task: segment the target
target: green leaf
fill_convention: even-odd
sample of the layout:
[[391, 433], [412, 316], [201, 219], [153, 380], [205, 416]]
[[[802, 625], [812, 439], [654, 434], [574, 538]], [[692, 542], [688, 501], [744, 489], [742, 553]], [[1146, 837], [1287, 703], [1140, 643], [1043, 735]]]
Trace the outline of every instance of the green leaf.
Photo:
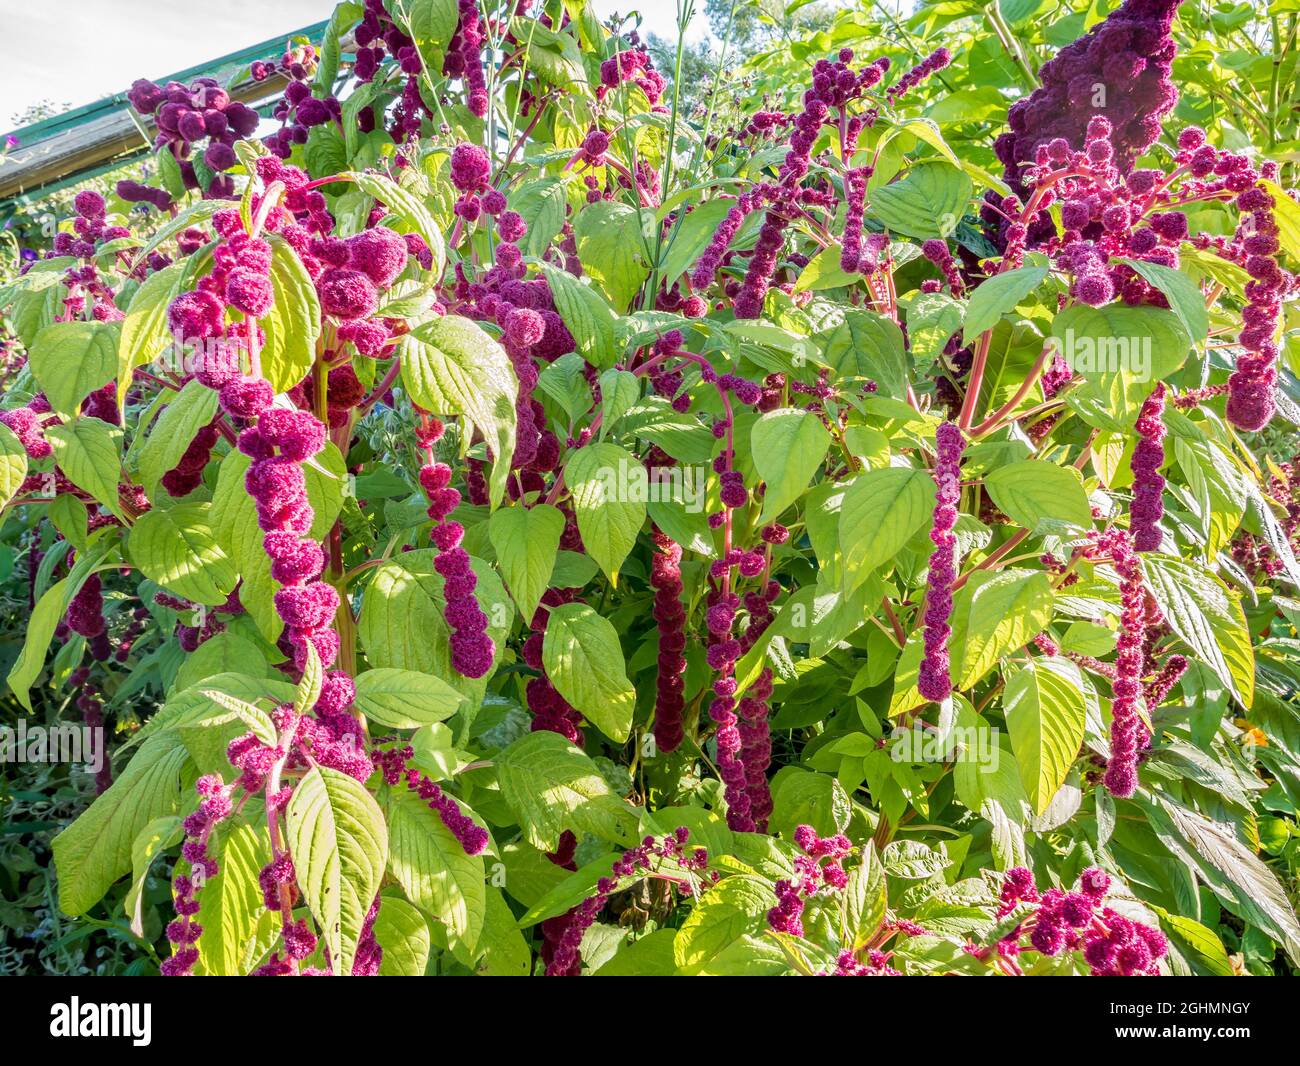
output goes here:
[[176, 845], [183, 839], [182, 818], [178, 815], [168, 815], [150, 822], [135, 839], [132, 845], [132, 881], [123, 904], [131, 930], [138, 936], [143, 937], [143, 895], [146, 879], [153, 863], [159, 854]]
[[1079, 668], [1067, 659], [1054, 657], [1035, 659], [1008, 679], [1003, 704], [1010, 739], [1025, 790], [1036, 814], [1041, 815], [1047, 810], [1073, 764], [1083, 742], [1087, 710]]
[[1054, 596], [1047, 573], [1013, 569], [994, 573], [976, 570], [958, 596], [953, 617], [953, 636], [950, 643], [955, 688], [968, 689], [994, 666], [1000, 657], [1025, 646], [1050, 623]]
[[1006, 313], [1011, 311], [1042, 283], [1049, 269], [1045, 266], [1023, 266], [988, 278], [973, 290], [967, 307], [963, 334], [964, 342], [968, 344], [992, 326]]
[[238, 579], [238, 575], [228, 556], [217, 543], [209, 522], [209, 503], [185, 503], [166, 509], [156, 508], [142, 515], [131, 529], [127, 542], [127, 550], [132, 562], [149, 578], [180, 596], [200, 604], [219, 606], [225, 602]]
[[911, 356], [917, 364], [924, 365], [940, 356], [948, 341], [961, 327], [964, 311], [962, 304], [944, 292], [927, 293], [922, 292], [915, 295], [906, 305], [906, 318]]
[[510, 19], [510, 31], [515, 40], [522, 43], [526, 51], [528, 66], [543, 80], [557, 86], [566, 87], [585, 82], [584, 68], [577, 40], [569, 33], [557, 33], [534, 19], [515, 16]]
[[446, 260], [446, 248], [441, 228], [423, 197], [381, 174], [371, 172], [355, 173], [349, 175], [352, 181], [364, 192], [383, 202], [389, 210], [384, 222], [396, 229], [395, 223], [400, 223], [405, 231], [414, 232], [421, 236], [432, 253], [432, 276], [436, 277], [442, 274]]
[[601, 440], [624, 414], [633, 407], [640, 398], [641, 392], [640, 380], [633, 374], [627, 371], [611, 368], [604, 371], [599, 378], [602, 418], [600, 433]]
[[1026, 459], [996, 468], [985, 475], [985, 486], [995, 505], [1021, 526], [1033, 533], [1059, 533], [1067, 529], [1088, 528], [1092, 522], [1091, 510], [1080, 472], [1072, 467], [1062, 467], [1040, 459]]
[[271, 280], [274, 296], [273, 307], [258, 323], [266, 338], [260, 352], [261, 372], [277, 393], [286, 392], [304, 378], [312, 368], [316, 354], [316, 343], [321, 331], [321, 312], [314, 282], [297, 255], [283, 239], [273, 234], [268, 237], [272, 248]]
[[577, 351], [590, 363], [600, 369], [607, 369], [617, 360], [617, 347], [615, 341], [615, 314], [603, 297], [593, 288], [567, 272], [542, 261], [540, 266], [550, 288], [557, 311], [575, 340]]
[[715, 198], [696, 205], [680, 222], [665, 249], [661, 262], [661, 283], [672, 286], [686, 270], [690, 270], [711, 241], [719, 225], [734, 205], [734, 200]]
[[178, 812], [181, 794], [181, 772], [189, 756], [177, 735], [165, 733], [147, 740], [115, 781], [73, 823], [55, 837], [51, 843], [58, 880], [60, 910], [71, 917], [82, 915], [97, 903], [112, 884], [133, 868], [133, 843], [152, 821]]
[[514, 506], [499, 509], [489, 518], [488, 531], [499, 568], [523, 619], [531, 619], [550, 581], [565, 523], [564, 515], [557, 509], [547, 504], [538, 504], [530, 508]]
[[840, 930], [840, 942], [856, 952], [866, 946], [879, 930], [887, 915], [887, 885], [884, 869], [874, 844], [869, 842], [863, 846], [860, 860], [852, 866], [843, 896], [843, 909]]
[[464, 696], [440, 679], [429, 674], [414, 671], [380, 667], [367, 670], [357, 675], [355, 708], [369, 719], [389, 728], [414, 729], [425, 724], [442, 721], [453, 716], [464, 701]]
[[628, 678], [617, 631], [610, 622], [584, 603], [569, 603], [550, 608], [543, 644], [543, 662], [547, 675], [561, 696], [612, 740], [622, 744], [629, 736], [636, 700], [636, 692]]
[[493, 455], [493, 467], [489, 484], [492, 506], [500, 504], [515, 447], [517, 381], [509, 359], [503, 348], [476, 324], [459, 315], [448, 315], [423, 324], [404, 336], [399, 346], [402, 381], [413, 402], [425, 410], [442, 415], [462, 415], [483, 432]]
[[375, 938], [383, 952], [379, 976], [423, 976], [427, 968], [431, 945], [430, 931], [426, 920], [419, 910], [396, 896], [383, 896], [374, 926]]
[[532, 956], [528, 944], [518, 927], [513, 913], [499, 889], [489, 886], [486, 890], [486, 905], [485, 922], [477, 944], [483, 954], [476, 967], [476, 973], [487, 976], [527, 976], [531, 970]]
[[650, 273], [648, 255], [654, 244], [648, 234], [654, 223], [652, 211], [640, 211], [618, 201], [599, 200], [583, 208], [576, 216], [573, 224], [579, 258], [585, 271], [602, 289], [616, 312], [624, 312]]
[[43, 670], [45, 656], [56, 628], [64, 615], [67, 600], [74, 593], [65, 578], [46, 590], [27, 619], [22, 648], [7, 677], [7, 683], [20, 703], [29, 711], [33, 710], [29, 693], [30, 687]]
[[572, 423], [578, 422], [592, 406], [592, 390], [585, 377], [586, 364], [582, 357], [575, 353], [567, 353], [545, 366], [539, 375], [537, 385], [540, 390], [559, 405]]
[[810, 772], [797, 767], [787, 766], [776, 774], [772, 782], [773, 811], [770, 818], [769, 829], [773, 833], [792, 839], [795, 830], [799, 824], [809, 824], [823, 837], [845, 831], [852, 810], [849, 797], [837, 779], [828, 775]]
[[216, 876], [205, 881], [198, 894], [200, 909], [195, 919], [204, 929], [197, 946], [201, 955], [195, 970], [198, 975], [245, 976], [260, 964], [281, 934], [281, 919], [279, 913], [266, 910], [257, 875], [271, 860], [269, 843], [264, 825], [228, 823], [216, 833], [219, 868]]
[[815, 414], [801, 409], [784, 408], [766, 412], [753, 425], [750, 442], [755, 465], [759, 475], [766, 484], [761, 521], [768, 522], [775, 519], [802, 494], [827, 454], [831, 440], [830, 435]]
[[1175, 634], [1191, 648], [1199, 662], [1212, 670], [1246, 708], [1250, 707], [1254, 697], [1255, 665], [1252, 640], [1241, 605], [1218, 577], [1196, 563], [1154, 553], [1144, 553], [1140, 558], [1150, 591]]
[[301, 716], [309, 712], [315, 705], [322, 691], [324, 679], [324, 669], [319, 655], [314, 646], [309, 641], [307, 649], [306, 661], [303, 668], [302, 675], [295, 689], [293, 704], [294, 713]]
[[388, 863], [390, 872], [402, 887], [407, 899], [445, 927], [449, 941], [472, 951], [476, 945], [484, 923], [486, 906], [483, 857], [467, 855], [463, 847], [434, 811], [410, 790], [400, 786], [389, 790], [387, 805], [391, 846]]
[[257, 643], [236, 631], [227, 630], [205, 640], [196, 651], [186, 656], [172, 684], [172, 690], [178, 692], [209, 678], [220, 674], [238, 672], [250, 676], [268, 676], [268, 667], [265, 655]]
[[0, 424], [0, 511], [15, 497], [27, 475], [28, 465], [28, 457], [25, 449], [14, 433], [6, 426]]
[[1131, 259], [1120, 259], [1146, 281], [1164, 294], [1193, 344], [1198, 344], [1206, 338], [1209, 328], [1209, 317], [1203, 296], [1198, 285], [1185, 273], [1164, 265]]
[[875, 190], [872, 194], [868, 213], [881, 221], [891, 231], [922, 239], [949, 236], [965, 212], [973, 190], [971, 179], [951, 164], [942, 162], [917, 164], [900, 180]]
[[1300, 962], [1300, 926], [1293, 906], [1272, 870], [1234, 834], [1231, 826], [1216, 822], [1162, 797], [1157, 805], [1144, 803], [1143, 807], [1157, 822], [1157, 831], [1164, 828], [1162, 839], [1178, 855], [1195, 866], [1205, 882], [1226, 905], [1282, 945], [1293, 962]]
[[139, 454], [138, 467], [140, 478], [150, 496], [154, 495], [163, 475], [175, 467], [198, 432], [212, 421], [217, 411], [218, 393], [192, 378], [164, 408], [153, 425]]
[[1158, 380], [1169, 380], [1183, 364], [1192, 345], [1183, 325], [1172, 311], [1147, 305], [1134, 306], [1118, 303], [1097, 308], [1075, 303], [1054, 316], [1050, 333], [1059, 351], [1075, 373], [1084, 377], [1084, 385], [1070, 390], [1071, 403], [1089, 422], [1101, 428], [1121, 432], [1130, 431], [1141, 404]]
[[45, 435], [52, 448], [56, 463], [72, 483], [85, 491], [115, 514], [119, 514], [118, 484], [121, 479], [121, 465], [120, 452], [123, 433], [121, 429], [96, 418], [78, 418], [71, 422], [46, 429]]
[[638, 813], [614, 793], [590, 757], [557, 733], [542, 731], [525, 734], [498, 755], [495, 761], [502, 797], [517, 817], [526, 840], [540, 851], [554, 851], [564, 830], [589, 833], [626, 848], [640, 840]]
[[364, 918], [376, 896], [388, 857], [388, 832], [382, 812], [364, 785], [345, 774], [327, 767], [314, 766], [296, 786], [286, 810], [287, 841], [303, 896], [320, 927], [336, 975], [350, 975]]
[[1236, 976], [1221, 940], [1211, 929], [1193, 919], [1168, 912], [1156, 906], [1160, 922], [1175, 947], [1182, 955], [1195, 976], [1210, 976], [1227, 977]]
[[133, 294], [121, 327], [117, 356], [117, 400], [121, 406], [131, 383], [133, 370], [160, 357], [172, 342], [172, 335], [167, 322], [167, 309], [170, 303], [181, 291], [186, 274], [186, 263], [176, 263], [150, 274]]
[[848, 309], [844, 321], [832, 331], [826, 341], [825, 358], [841, 378], [876, 382], [881, 395], [900, 398], [906, 393], [909, 364], [900, 327], [891, 319], [873, 312], [857, 309]]
[[509, 194], [509, 207], [522, 217], [528, 228], [526, 235], [518, 244], [525, 256], [540, 257], [563, 228], [565, 219], [566, 205], [565, 184], [557, 178], [542, 177], [525, 183]]
[[888, 467], [864, 472], [854, 479], [845, 490], [838, 523], [840, 548], [843, 554], [846, 591], [853, 591], [877, 568], [891, 561], [913, 537], [932, 521], [935, 489], [933, 479], [924, 471], [898, 467]]
[[[732, 876], [723, 879], [704, 894], [682, 924], [674, 941], [674, 957], [679, 973], [686, 975], [710, 973], [712, 967], [724, 967], [729, 955], [757, 940], [766, 930], [766, 914], [777, 902], [772, 888], [763, 879], [747, 876]], [[761, 967], [758, 972], [781, 972], [783, 965], [775, 971]]]
[[644, 466], [625, 449], [608, 442], [597, 442], [577, 449], [570, 458], [565, 469], [565, 481], [571, 493], [576, 519], [586, 550], [611, 580], [616, 584], [619, 567], [630, 552], [645, 521], [646, 509], [645, 493], [636, 490], [646, 488]]
[[794, 288], [794, 292], [817, 291], [844, 287], [856, 283], [859, 279], [859, 274], [846, 272], [841, 268], [842, 248], [837, 244], [831, 244], [818, 253], [800, 273]]
[[81, 402], [93, 391], [112, 381], [117, 371], [120, 327], [117, 323], [93, 321], [54, 322], [40, 331], [30, 349], [28, 366], [55, 413], [67, 419], [75, 415]]
[[47, 509], [49, 520], [60, 533], [78, 550], [84, 550], [88, 543], [89, 510], [80, 498], [69, 493], [65, 493], [57, 496]]

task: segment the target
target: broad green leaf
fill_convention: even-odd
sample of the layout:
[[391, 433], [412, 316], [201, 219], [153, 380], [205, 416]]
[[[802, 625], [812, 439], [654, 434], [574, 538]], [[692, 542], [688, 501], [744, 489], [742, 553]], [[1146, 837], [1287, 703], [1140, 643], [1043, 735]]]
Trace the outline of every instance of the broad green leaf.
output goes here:
[[269, 237], [273, 255], [270, 276], [275, 300], [270, 311], [257, 322], [266, 336], [259, 355], [261, 372], [277, 393], [285, 392], [301, 381], [310, 371], [316, 356], [316, 343], [321, 331], [321, 312], [314, 282], [297, 255], [284, 240], [273, 234]]
[[1052, 615], [1053, 596], [1050, 579], [1046, 573], [1013, 569], [999, 572], [975, 571], [956, 598], [952, 623], [954, 632], [950, 644], [954, 685], [959, 690], [969, 689], [994, 666], [1000, 657], [1025, 646], [1049, 624]]
[[1003, 704], [1010, 739], [1026, 792], [1037, 814], [1042, 815], [1048, 808], [1078, 755], [1085, 731], [1086, 706], [1080, 669], [1066, 658], [1034, 658], [1007, 680]]
[[423, 324], [404, 336], [399, 346], [402, 380], [412, 400], [423, 409], [441, 415], [463, 415], [482, 431], [492, 452], [493, 464], [489, 487], [493, 507], [501, 502], [515, 447], [517, 380], [505, 350], [475, 323], [458, 315], [448, 315]]
[[867, 217], [876, 217], [891, 231], [922, 239], [948, 236], [956, 227], [965, 211], [973, 190], [971, 179], [951, 164], [942, 162], [916, 164], [902, 179], [873, 191]]
[[1245, 708], [1249, 708], [1253, 700], [1255, 684], [1255, 660], [1252, 640], [1241, 605], [1219, 578], [1196, 563], [1154, 553], [1143, 553], [1141, 560], [1148, 586], [1170, 627], [1194, 652], [1197, 660], [1209, 668], [1232, 692]]
[[514, 506], [497, 509], [489, 520], [488, 531], [499, 569], [523, 619], [531, 620], [543, 593], [549, 584], [565, 523], [564, 516], [558, 509], [546, 504], [538, 504], [532, 507]]
[[644, 467], [634, 456], [621, 447], [608, 442], [597, 442], [577, 449], [570, 458], [565, 470], [565, 481], [571, 493], [577, 522], [586, 550], [611, 580], [616, 584], [619, 567], [630, 552], [645, 521], [648, 484]]
[[6, 426], [0, 424], [0, 511], [15, 497], [27, 475], [28, 465], [28, 457], [25, 449], [14, 433]]
[[528, 976], [533, 959], [528, 944], [518, 927], [513, 913], [499, 888], [488, 886], [486, 890], [485, 922], [479, 938], [478, 947], [483, 954], [476, 965], [476, 973], [486, 976]]
[[628, 678], [617, 632], [611, 623], [584, 603], [569, 603], [550, 608], [543, 646], [543, 662], [547, 675], [561, 696], [605, 734], [618, 743], [624, 743], [629, 736], [637, 694]]
[[640, 379], [628, 371], [611, 368], [601, 374], [599, 380], [602, 419], [600, 434], [601, 440], [626, 412], [640, 399], [641, 389]]
[[736, 201], [719, 198], [715, 198], [696, 205], [681, 221], [665, 248], [661, 264], [661, 283], [670, 286], [675, 283], [683, 273], [694, 268], [696, 262], [710, 243], [719, 226]]
[[382, 896], [374, 927], [375, 938], [383, 952], [379, 976], [424, 976], [427, 967], [431, 944], [428, 922], [419, 910], [397, 896]]
[[[451, 668], [450, 632], [444, 619], [443, 578], [435, 570], [436, 551], [430, 548], [401, 553], [377, 568], [363, 595], [357, 634], [371, 666], [417, 671], [443, 679], [468, 699], [468, 707], [477, 708], [485, 691], [490, 674], [478, 679], [465, 678]], [[497, 575], [484, 561], [470, 557], [476, 578], [475, 596], [488, 619], [488, 633], [498, 649], [502, 646], [513, 622], [513, 609]]]
[[961, 328], [964, 312], [962, 303], [944, 292], [921, 292], [914, 295], [906, 305], [906, 320], [911, 358], [919, 365], [924, 366], [941, 355], [949, 340]]
[[994, 325], [1002, 315], [1011, 311], [1032, 292], [1037, 288], [1047, 275], [1047, 266], [1024, 266], [989, 277], [973, 290], [966, 311], [963, 336], [966, 343], [971, 343], [981, 334]]
[[116, 323], [74, 320], [54, 323], [41, 330], [29, 351], [29, 365], [32, 373], [56, 413], [67, 419], [75, 415], [81, 402], [93, 391], [113, 380], [118, 364], [117, 353], [121, 327]]
[[801, 409], [783, 408], [764, 413], [753, 425], [750, 442], [755, 466], [760, 477], [766, 483], [761, 522], [773, 521], [801, 496], [826, 456], [831, 440], [830, 435], [815, 414]]
[[519, 243], [522, 253], [527, 256], [540, 257], [563, 228], [566, 209], [565, 184], [557, 178], [543, 177], [524, 183], [509, 194], [509, 207], [522, 217], [528, 228], [526, 235]]
[[588, 755], [555, 732], [541, 731], [524, 735], [499, 754], [495, 761], [502, 797], [518, 819], [526, 840], [540, 851], [554, 851], [564, 829], [592, 834], [626, 848], [640, 839], [637, 813], [615, 794]]
[[401, 886], [407, 898], [431, 918], [444, 926], [450, 942], [472, 951], [476, 945], [484, 923], [486, 903], [483, 856], [468, 856], [462, 845], [432, 809], [413, 792], [400, 785], [389, 791], [387, 805], [391, 845], [388, 863], [389, 871]]
[[799, 824], [809, 824], [822, 836], [830, 836], [843, 831], [847, 828], [851, 810], [850, 799], [837, 779], [828, 775], [810, 772], [797, 767], [787, 766], [776, 774], [772, 782], [773, 809], [769, 826], [771, 832], [791, 839]]
[[1295, 909], [1273, 871], [1237, 837], [1231, 825], [1218, 822], [1161, 797], [1156, 803], [1142, 805], [1157, 821], [1157, 830], [1167, 828], [1161, 839], [1184, 859], [1195, 866], [1206, 884], [1228, 907], [1282, 945], [1293, 962], [1300, 961], [1300, 928]]
[[844, 494], [838, 524], [840, 548], [843, 554], [846, 592], [855, 589], [877, 568], [891, 561], [915, 535], [930, 523], [933, 514], [935, 489], [933, 479], [925, 471], [899, 467], [888, 467], [863, 472], [850, 483]]
[[1088, 528], [1092, 522], [1091, 510], [1080, 473], [1072, 467], [1062, 467], [1040, 459], [1026, 459], [991, 470], [985, 477], [985, 487], [994, 504], [1017, 523], [1032, 533], [1061, 532], [1067, 529]]
[[151, 496], [155, 493], [162, 476], [175, 467], [198, 432], [210, 423], [217, 412], [218, 393], [192, 378], [164, 408], [154, 423], [139, 454], [138, 468], [141, 481]]
[[575, 353], [568, 353], [545, 366], [538, 377], [537, 387], [546, 396], [555, 401], [567, 416], [570, 423], [577, 423], [592, 406], [592, 390], [585, 377], [587, 367], [582, 357]]
[[[432, 254], [432, 275], [436, 277], [442, 274], [446, 260], [446, 249], [442, 231], [425, 198], [415, 191], [400, 184], [381, 174], [367, 172], [350, 174], [352, 181], [364, 192], [383, 202], [390, 211], [384, 220], [389, 226], [399, 222], [404, 231], [417, 233], [425, 242]], [[422, 0], [431, 4], [435, 0]]]
[[176, 734], [164, 733], [145, 742], [117, 778], [74, 822], [54, 838], [51, 845], [58, 877], [60, 910], [72, 917], [80, 916], [96, 904], [113, 883], [132, 869], [132, 847], [144, 828], [157, 819], [178, 813], [181, 800], [181, 771], [188, 759], [187, 751]]
[[117, 356], [117, 400], [121, 406], [132, 381], [132, 370], [158, 359], [173, 341], [167, 321], [167, 310], [170, 303], [182, 290], [187, 263], [174, 263], [149, 275], [133, 295], [121, 325]]
[[438, 677], [415, 671], [380, 667], [367, 670], [357, 675], [355, 682], [356, 692], [355, 708], [369, 719], [389, 728], [414, 729], [425, 724], [442, 721], [454, 715], [464, 700], [464, 696]]
[[210, 525], [209, 503], [185, 503], [166, 509], [156, 508], [142, 515], [131, 529], [127, 542], [127, 549], [132, 562], [148, 577], [178, 595], [200, 604], [219, 606], [225, 602], [238, 579], [238, 574], [229, 558], [217, 542]]
[[841, 378], [876, 382], [881, 395], [901, 398], [905, 394], [909, 367], [902, 331], [894, 320], [873, 312], [852, 308], [845, 312], [844, 321], [831, 332], [825, 343], [825, 358]]
[[121, 444], [123, 436], [122, 430], [99, 419], [86, 417], [46, 429], [45, 435], [51, 446], [58, 466], [73, 484], [85, 491], [115, 514], [119, 513], [118, 484], [121, 479]]
[[843, 894], [843, 908], [840, 925], [840, 942], [858, 951], [867, 945], [879, 930], [886, 917], [887, 907], [887, 884], [883, 866], [873, 843], [863, 845], [861, 857], [850, 869], [848, 881]]
[[617, 201], [598, 200], [579, 211], [573, 222], [579, 257], [584, 269], [602, 288], [616, 312], [624, 312], [649, 274], [649, 256], [653, 247], [653, 239], [648, 235], [653, 226], [653, 213], [644, 212]]
[[321, 930], [336, 975], [350, 975], [363, 921], [375, 898], [388, 858], [388, 832], [382, 812], [364, 785], [349, 776], [327, 767], [315, 766], [298, 783], [286, 810], [287, 841], [303, 896]]
[[676, 965], [680, 974], [701, 974], [723, 961], [728, 952], [762, 936], [767, 927], [766, 913], [776, 904], [775, 894], [765, 880], [748, 876], [733, 876], [725, 878], [706, 892], [698, 901], [679, 929], [673, 945]]
[[123, 904], [131, 930], [138, 936], [143, 937], [143, 895], [146, 879], [154, 861], [158, 855], [177, 844], [183, 839], [182, 818], [178, 815], [168, 815], [148, 823], [134, 841], [132, 847], [132, 881]]
[[227, 823], [214, 837], [219, 865], [217, 877], [206, 880], [198, 894], [201, 909], [195, 919], [204, 929], [197, 946], [201, 954], [195, 971], [200, 975], [227, 976], [245, 976], [259, 965], [281, 934], [281, 918], [278, 912], [267, 911], [258, 882], [258, 873], [272, 859], [264, 824]]
[[600, 369], [609, 368], [618, 358], [615, 340], [615, 314], [607, 302], [596, 290], [565, 271], [543, 262], [541, 268], [550, 288], [557, 311], [575, 340], [576, 349], [590, 363]]
[[1141, 277], [1165, 295], [1173, 312], [1177, 315], [1193, 344], [1198, 344], [1206, 338], [1209, 328], [1209, 317], [1203, 296], [1197, 284], [1186, 274], [1178, 270], [1164, 265], [1131, 259], [1120, 259]]

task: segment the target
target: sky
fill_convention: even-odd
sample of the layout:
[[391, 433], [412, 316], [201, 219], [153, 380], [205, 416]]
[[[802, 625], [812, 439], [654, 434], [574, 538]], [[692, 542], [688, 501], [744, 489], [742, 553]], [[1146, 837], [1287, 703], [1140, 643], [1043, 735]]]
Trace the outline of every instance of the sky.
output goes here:
[[[4, 28], [4, 53], [0, 65], [0, 131], [16, 125], [16, 117], [41, 100], [76, 107], [126, 89], [137, 77], [160, 78], [328, 18], [333, 6], [331, 0], [226, 0], [197, 6], [188, 0], [0, 0], [0, 23]], [[614, 12], [641, 11], [644, 30], [675, 38], [676, 0], [591, 0], [602, 18]], [[707, 33], [702, 0], [697, 0], [698, 13], [689, 36]]]

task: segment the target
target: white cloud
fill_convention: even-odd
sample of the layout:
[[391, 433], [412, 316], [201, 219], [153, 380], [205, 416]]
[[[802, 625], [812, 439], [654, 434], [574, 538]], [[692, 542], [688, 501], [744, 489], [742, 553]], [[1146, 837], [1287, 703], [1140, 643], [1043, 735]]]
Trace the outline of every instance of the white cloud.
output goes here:
[[[5, 31], [4, 61], [0, 63], [0, 129], [10, 128], [16, 116], [41, 100], [77, 107], [127, 89], [137, 77], [160, 79], [173, 72], [205, 63], [328, 18], [333, 6], [330, 0], [221, 0], [197, 10], [184, 2], [171, 5], [149, 0], [1, 0], [0, 15]], [[643, 30], [671, 39], [676, 37], [676, 0], [592, 0], [601, 17], [636, 10], [643, 16]], [[708, 32], [702, 0], [696, 0], [697, 13], [688, 36], [697, 37]]]

